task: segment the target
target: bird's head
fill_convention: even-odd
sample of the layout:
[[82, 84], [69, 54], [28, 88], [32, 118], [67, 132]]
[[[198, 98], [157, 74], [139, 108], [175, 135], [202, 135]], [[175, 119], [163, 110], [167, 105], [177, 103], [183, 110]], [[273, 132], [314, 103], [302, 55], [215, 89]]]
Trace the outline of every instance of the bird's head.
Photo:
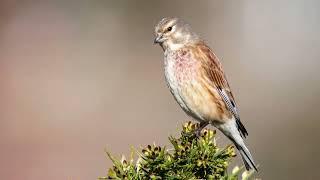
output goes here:
[[172, 50], [176, 50], [191, 42], [193, 42], [199, 40], [199, 38], [197, 34], [193, 32], [192, 31], [190, 26], [182, 20], [178, 18], [163, 18], [155, 27], [155, 36], [154, 43], [158, 43], [164, 50], [168, 49]]

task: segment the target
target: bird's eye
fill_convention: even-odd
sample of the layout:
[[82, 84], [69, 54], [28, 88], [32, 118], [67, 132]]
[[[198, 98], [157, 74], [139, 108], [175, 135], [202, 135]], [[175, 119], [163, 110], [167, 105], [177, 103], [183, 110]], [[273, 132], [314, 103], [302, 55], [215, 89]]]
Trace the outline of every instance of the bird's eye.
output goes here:
[[171, 25], [170, 27], [167, 28], [167, 31], [171, 31], [172, 29]]

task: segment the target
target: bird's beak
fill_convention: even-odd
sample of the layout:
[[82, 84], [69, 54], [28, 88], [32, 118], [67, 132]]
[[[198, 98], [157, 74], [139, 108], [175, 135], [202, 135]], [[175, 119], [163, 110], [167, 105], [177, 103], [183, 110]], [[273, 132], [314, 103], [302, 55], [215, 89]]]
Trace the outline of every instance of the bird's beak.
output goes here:
[[157, 35], [155, 39], [154, 40], [154, 44], [158, 43], [162, 43], [163, 41], [162, 35]]

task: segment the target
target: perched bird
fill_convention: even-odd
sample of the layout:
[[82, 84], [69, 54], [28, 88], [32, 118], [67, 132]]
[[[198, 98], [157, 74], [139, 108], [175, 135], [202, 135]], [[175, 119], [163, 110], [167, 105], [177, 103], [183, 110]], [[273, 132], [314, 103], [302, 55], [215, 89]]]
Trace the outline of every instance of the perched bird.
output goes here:
[[236, 106], [235, 101], [221, 64], [218, 58], [200, 37], [193, 31], [189, 25], [182, 20], [177, 18], [163, 18], [155, 27], [155, 36], [154, 43], [158, 43], [162, 48], [164, 52], [165, 79], [170, 90], [175, 99], [184, 111], [189, 115], [200, 122], [200, 126], [195, 133], [199, 136], [203, 128], [209, 124], [213, 125], [221, 131], [233, 142], [239, 151], [247, 170], [252, 169], [257, 170], [256, 166], [250, 153], [243, 140], [248, 134], [244, 126], [241, 122]]

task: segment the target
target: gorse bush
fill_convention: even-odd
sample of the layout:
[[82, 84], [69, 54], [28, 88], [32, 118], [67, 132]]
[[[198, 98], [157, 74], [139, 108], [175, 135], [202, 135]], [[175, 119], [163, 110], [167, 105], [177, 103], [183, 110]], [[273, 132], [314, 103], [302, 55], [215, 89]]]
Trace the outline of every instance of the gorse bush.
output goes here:
[[[227, 169], [230, 162], [236, 155], [234, 147], [230, 145], [222, 149], [217, 146], [215, 139], [216, 131], [206, 129], [201, 132], [201, 137], [196, 137], [194, 131], [198, 128], [199, 124], [194, 124], [190, 122], [185, 124], [184, 123], [180, 138], [168, 137], [173, 147], [172, 149], [166, 149], [168, 148], [154, 145], [149, 145], [140, 152], [132, 150], [131, 156], [129, 160], [127, 160], [123, 157], [119, 160], [114, 157], [108, 152], [106, 152], [113, 163], [113, 167], [109, 169], [107, 177], [101, 177], [98, 179], [132, 179], [136, 180], [161, 179], [177, 180], [182, 179], [218, 179], [235, 180], [239, 179], [240, 173], [244, 168], [235, 167], [231, 173], [228, 173]], [[252, 176], [253, 172], [244, 171], [242, 174], [242, 179], [247, 179]], [[138, 154], [138, 159], [134, 161], [134, 154]]]

